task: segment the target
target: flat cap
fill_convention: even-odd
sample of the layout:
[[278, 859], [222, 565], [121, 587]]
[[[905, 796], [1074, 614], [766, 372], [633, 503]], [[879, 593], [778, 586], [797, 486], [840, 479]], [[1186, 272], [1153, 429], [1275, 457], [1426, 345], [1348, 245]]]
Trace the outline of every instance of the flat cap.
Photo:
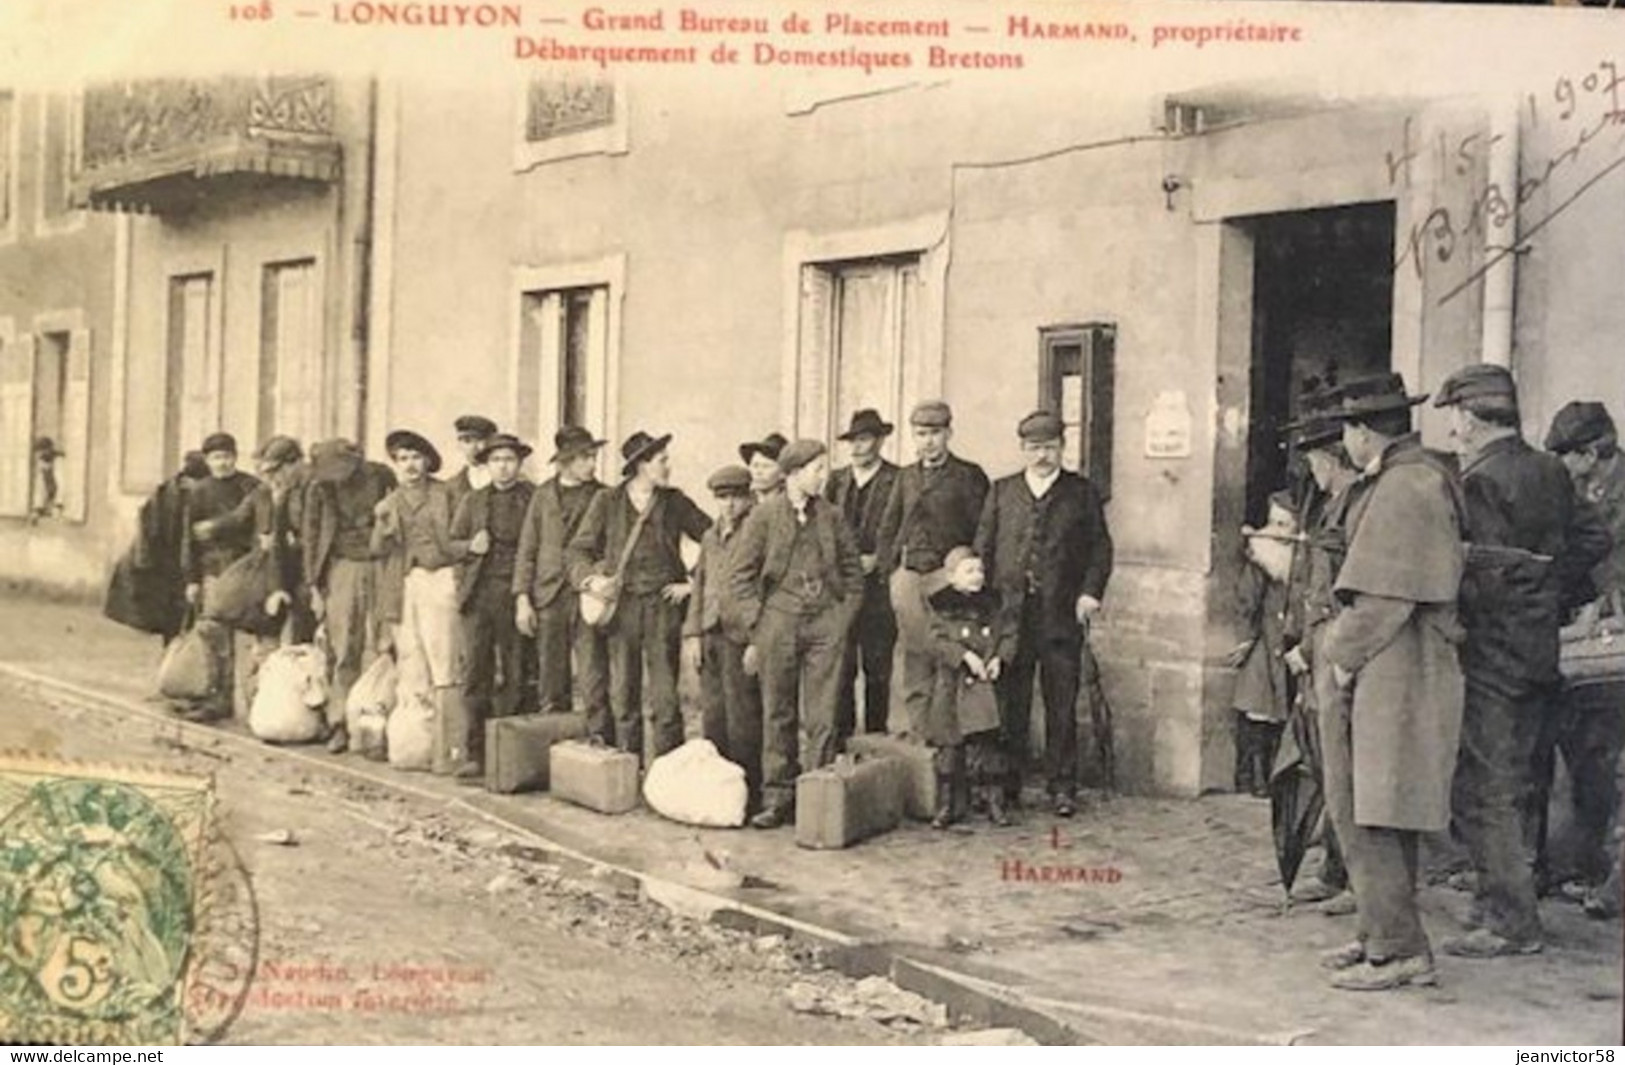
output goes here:
[[299, 462], [303, 457], [302, 449], [294, 438], [284, 435], [274, 435], [263, 442], [255, 457], [258, 464], [262, 469], [278, 468]]
[[948, 428], [952, 421], [952, 412], [950, 407], [945, 401], [933, 400], [919, 403], [910, 414], [910, 425], [926, 428]]
[[1049, 442], [1060, 440], [1064, 433], [1064, 423], [1059, 416], [1051, 412], [1042, 410], [1033, 412], [1022, 419], [1017, 427], [1018, 437], [1025, 442]]
[[318, 481], [336, 483], [349, 479], [362, 464], [363, 458], [361, 450], [354, 442], [343, 438], [335, 438], [313, 443], [310, 452], [313, 478]]
[[498, 430], [496, 423], [487, 417], [479, 415], [465, 415], [456, 419], [454, 425], [455, 431], [459, 434], [477, 435], [482, 437], [494, 435]]
[[1553, 420], [1544, 445], [1548, 450], [1559, 453], [1579, 450], [1599, 440], [1617, 436], [1615, 424], [1602, 403], [1593, 401], [1572, 401], [1559, 410]]
[[713, 472], [707, 481], [707, 488], [716, 496], [745, 496], [751, 493], [751, 476], [749, 470], [737, 464], [730, 464], [722, 467]]
[[1445, 407], [1472, 400], [1493, 399], [1509, 400], [1516, 404], [1517, 390], [1510, 371], [1502, 366], [1487, 364], [1474, 364], [1466, 367], [1450, 375], [1439, 388], [1432, 404], [1436, 407]]
[[234, 455], [238, 452], [236, 440], [231, 434], [223, 432], [217, 432], [209, 435], [204, 439], [200, 449], [205, 455], [215, 452], [228, 452]]
[[784, 473], [789, 474], [805, 466], [826, 453], [826, 447], [821, 441], [810, 439], [799, 439], [785, 446], [778, 456], [779, 466]]

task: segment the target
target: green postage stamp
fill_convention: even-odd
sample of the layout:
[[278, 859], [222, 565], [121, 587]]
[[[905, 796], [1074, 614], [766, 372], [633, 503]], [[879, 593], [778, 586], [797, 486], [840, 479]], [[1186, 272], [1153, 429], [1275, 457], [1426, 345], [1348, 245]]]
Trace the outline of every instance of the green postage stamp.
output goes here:
[[187, 987], [196, 962], [195, 938], [204, 926], [210, 895], [209, 853], [214, 812], [213, 782], [204, 777], [60, 761], [24, 754], [0, 754], [0, 1041], [81, 1044], [174, 1044], [188, 1040]]

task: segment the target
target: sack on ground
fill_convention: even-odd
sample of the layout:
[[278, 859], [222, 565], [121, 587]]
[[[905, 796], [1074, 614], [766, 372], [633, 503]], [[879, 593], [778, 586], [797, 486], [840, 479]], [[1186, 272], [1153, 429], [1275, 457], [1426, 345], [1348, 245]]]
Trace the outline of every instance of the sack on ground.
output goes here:
[[172, 641], [166, 650], [159, 669], [158, 684], [160, 694], [167, 698], [180, 701], [202, 700], [213, 694], [216, 685], [215, 658], [211, 651], [210, 632], [211, 622], [201, 622]]
[[346, 727], [352, 749], [362, 754], [383, 753], [387, 719], [396, 704], [398, 673], [394, 659], [387, 653], [376, 657], [351, 688], [346, 699], [345, 714]]
[[259, 669], [257, 686], [249, 716], [249, 729], [257, 737], [270, 743], [305, 743], [319, 739], [325, 728], [326, 718], [322, 710], [328, 697], [325, 655], [317, 648], [309, 644], [281, 647], [271, 653]]
[[386, 730], [388, 764], [399, 769], [427, 771], [432, 767], [436, 740], [435, 714], [433, 691], [420, 689], [407, 692], [400, 692], [397, 703], [388, 716]]
[[255, 550], [232, 563], [210, 585], [203, 601], [202, 616], [234, 628], [266, 635], [275, 634], [281, 628], [281, 619], [265, 614], [266, 599], [279, 588], [275, 561], [269, 552]]
[[645, 800], [652, 809], [669, 819], [687, 824], [716, 827], [737, 827], [743, 824], [747, 799], [747, 787], [743, 769], [722, 757], [710, 740], [695, 739], [654, 760], [647, 771], [643, 790]]

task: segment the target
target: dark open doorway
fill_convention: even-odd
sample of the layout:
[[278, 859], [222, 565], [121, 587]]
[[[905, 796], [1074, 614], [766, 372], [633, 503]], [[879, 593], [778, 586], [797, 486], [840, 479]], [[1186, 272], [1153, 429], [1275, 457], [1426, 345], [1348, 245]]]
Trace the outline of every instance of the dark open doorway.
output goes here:
[[1394, 204], [1385, 202], [1256, 217], [1251, 224], [1254, 246], [1253, 329], [1245, 519], [1256, 526], [1266, 519], [1268, 495], [1289, 486], [1303, 471], [1291, 470], [1280, 427], [1293, 416], [1302, 394], [1320, 385], [1331, 385], [1390, 368], [1393, 292]]

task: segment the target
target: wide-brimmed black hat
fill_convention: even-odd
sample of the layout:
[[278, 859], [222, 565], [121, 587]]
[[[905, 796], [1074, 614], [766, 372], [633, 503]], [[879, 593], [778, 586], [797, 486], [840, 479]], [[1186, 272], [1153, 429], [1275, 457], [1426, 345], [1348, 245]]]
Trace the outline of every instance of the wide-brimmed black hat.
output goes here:
[[1323, 416], [1329, 419], [1339, 421], [1355, 420], [1372, 415], [1411, 408], [1427, 401], [1429, 394], [1412, 396], [1407, 393], [1403, 378], [1399, 373], [1385, 373], [1358, 379], [1339, 387], [1331, 396], [1333, 403]]
[[622, 445], [623, 466], [622, 471], [623, 476], [631, 476], [638, 464], [657, 455], [667, 447], [673, 437], [669, 433], [656, 437], [640, 430], [632, 434]]
[[761, 454], [776, 462], [788, 442], [782, 434], [773, 431], [759, 441], [746, 442], [740, 445], [738, 450], [742, 460], [748, 465], [755, 454]]
[[488, 438], [476, 453], [475, 460], [479, 465], [485, 463], [494, 451], [504, 449], [513, 451], [521, 462], [532, 453], [534, 449], [511, 433], [498, 433]]
[[1571, 401], [1558, 411], [1552, 423], [1545, 442], [1546, 449], [1558, 453], [1577, 451], [1600, 440], [1617, 438], [1615, 423], [1602, 403], [1594, 401]]
[[401, 429], [393, 431], [387, 435], [385, 443], [387, 453], [393, 456], [397, 450], [412, 450], [425, 456], [427, 473], [434, 474], [440, 470], [442, 462], [439, 452], [425, 437], [413, 431]]
[[564, 460], [595, 451], [604, 446], [607, 441], [595, 438], [588, 430], [575, 426], [564, 426], [555, 433], [555, 453], [550, 462], [558, 463]]
[[1316, 450], [1340, 440], [1342, 435], [1342, 422], [1329, 416], [1338, 404], [1336, 390], [1328, 387], [1307, 391], [1300, 399], [1298, 417], [1284, 424], [1281, 430], [1290, 446], [1301, 452]]
[[880, 438], [888, 437], [894, 430], [894, 425], [883, 420], [876, 409], [866, 408], [854, 412], [849, 427], [845, 432], [838, 435], [837, 440], [850, 441], [856, 437], [865, 435]]

